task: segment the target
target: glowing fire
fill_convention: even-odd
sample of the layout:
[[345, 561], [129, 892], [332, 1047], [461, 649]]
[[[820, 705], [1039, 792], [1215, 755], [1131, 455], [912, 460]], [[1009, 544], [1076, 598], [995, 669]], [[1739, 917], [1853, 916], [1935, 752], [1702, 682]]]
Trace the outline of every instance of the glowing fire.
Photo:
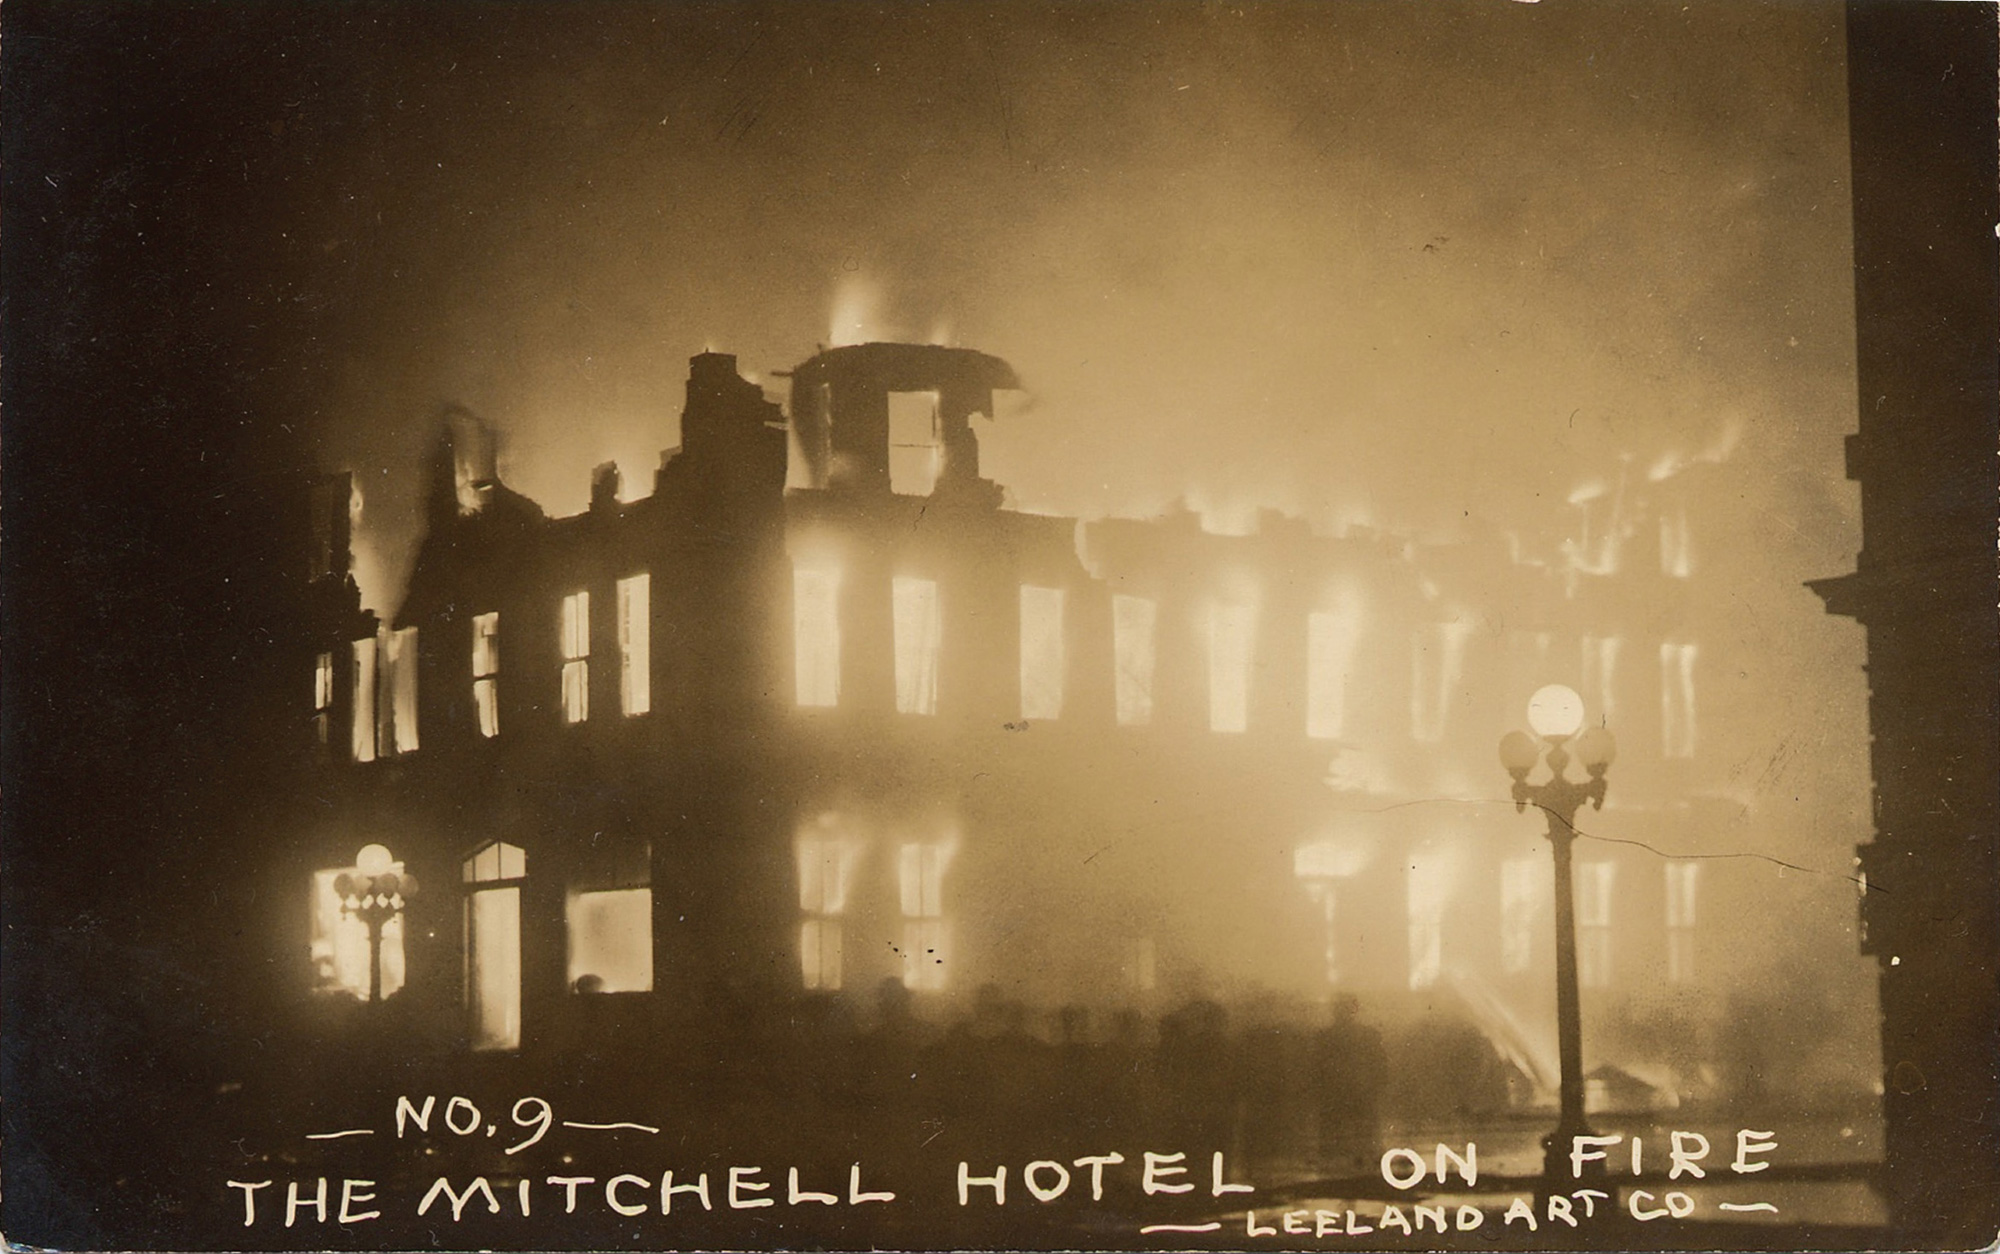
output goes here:
[[865, 343], [878, 338], [880, 293], [878, 286], [871, 280], [855, 274], [843, 276], [835, 292], [828, 335], [828, 346], [839, 347]]

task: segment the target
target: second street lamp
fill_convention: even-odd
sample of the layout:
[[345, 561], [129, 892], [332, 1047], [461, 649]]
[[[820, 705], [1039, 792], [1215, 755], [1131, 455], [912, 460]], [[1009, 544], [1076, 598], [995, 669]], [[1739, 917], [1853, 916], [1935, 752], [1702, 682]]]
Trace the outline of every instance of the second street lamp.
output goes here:
[[[1544, 1142], [1544, 1178], [1553, 1190], [1568, 1174], [1569, 1151], [1576, 1137], [1592, 1135], [1585, 1118], [1581, 1046], [1580, 1000], [1572, 874], [1572, 848], [1576, 835], [1574, 817], [1585, 801], [1601, 809], [1607, 788], [1606, 775], [1617, 750], [1611, 732], [1600, 727], [1583, 731], [1584, 703], [1574, 691], [1560, 684], [1538, 689], [1528, 704], [1527, 717], [1535, 736], [1519, 731], [1508, 733], [1499, 743], [1500, 760], [1513, 779], [1512, 796], [1518, 812], [1532, 804], [1544, 813], [1554, 857], [1557, 1003], [1560, 1079], [1560, 1107], [1557, 1127]], [[1588, 775], [1582, 783], [1569, 779], [1565, 771], [1574, 760]], [[1529, 777], [1544, 760], [1550, 773], [1545, 781], [1531, 783]]]

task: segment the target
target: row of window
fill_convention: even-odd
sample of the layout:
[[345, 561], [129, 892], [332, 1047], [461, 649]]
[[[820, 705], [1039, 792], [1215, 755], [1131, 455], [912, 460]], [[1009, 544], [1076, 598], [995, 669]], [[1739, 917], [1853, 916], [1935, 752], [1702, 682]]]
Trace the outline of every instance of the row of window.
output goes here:
[[[795, 699], [801, 707], [834, 707], [841, 701], [840, 575], [834, 569], [799, 567], [794, 576]], [[891, 581], [895, 706], [899, 713], [936, 714], [943, 619], [937, 582], [898, 576]], [[1315, 739], [1340, 739], [1348, 722], [1348, 684], [1363, 631], [1359, 602], [1351, 600], [1308, 616], [1306, 734]], [[1033, 721], [1059, 718], [1063, 710], [1066, 674], [1064, 619], [1066, 593], [1060, 589], [1023, 584], [1019, 590], [1021, 717]], [[1208, 712], [1211, 731], [1231, 733], [1247, 731], [1256, 634], [1256, 608], [1250, 605], [1215, 601], [1207, 609]], [[1461, 689], [1465, 648], [1473, 633], [1470, 622], [1432, 624], [1418, 634], [1412, 651], [1411, 738], [1426, 743], [1444, 739], [1452, 695]], [[1116, 718], [1120, 725], [1143, 726], [1152, 721], [1157, 605], [1152, 599], [1119, 594], [1111, 597]], [[1695, 750], [1695, 643], [1672, 641], [1659, 646], [1663, 755], [1690, 758]], [[1584, 697], [1591, 708], [1612, 719], [1621, 641], [1613, 636], [1583, 638]]]
[[[521, 1024], [521, 889], [526, 876], [526, 852], [510, 843], [491, 842], [463, 862], [464, 994], [475, 1048], [508, 1049], [519, 1045]], [[646, 992], [653, 988], [651, 886], [643, 852], [625, 871], [567, 891], [565, 907], [569, 986], [581, 993]], [[343, 903], [335, 884], [355, 868], [334, 868], [314, 874], [311, 949], [318, 989], [366, 998], [369, 990], [371, 956], [367, 925]], [[382, 924], [380, 991], [385, 998], [400, 990], [406, 979], [403, 919], [399, 913]], [[404, 864], [396, 861], [389, 869], [401, 876]]]
[[[836, 836], [803, 836], [796, 845], [801, 914], [800, 954], [804, 987], [834, 991], [843, 987], [843, 921], [853, 871], [862, 846], [857, 841]], [[943, 879], [953, 851], [949, 843], [907, 842], [899, 845], [897, 864], [899, 906], [903, 921], [901, 955], [904, 985], [914, 990], [933, 990], [945, 987], [948, 926], [943, 911]]]
[[[1436, 985], [1444, 973], [1445, 919], [1457, 903], [1457, 869], [1446, 860], [1418, 857], [1411, 862], [1406, 881], [1406, 906], [1409, 988], [1422, 989]], [[1517, 976], [1530, 970], [1538, 938], [1549, 930], [1550, 875], [1546, 858], [1517, 858], [1501, 863], [1498, 889], [1500, 900], [1500, 971]], [[1573, 872], [1579, 982], [1586, 988], [1608, 988], [1614, 980], [1614, 895], [1618, 866], [1614, 861], [1578, 861]], [[1696, 909], [1699, 863], [1679, 861], [1664, 864], [1665, 978], [1671, 983], [1689, 983], [1696, 978]], [[1335, 902], [1337, 877], [1321, 874], [1307, 851], [1302, 853], [1298, 872], [1325, 916], [1327, 979], [1338, 984], [1343, 978]]]
[[[651, 693], [650, 674], [650, 574], [640, 573], [615, 582], [620, 713], [627, 717], [649, 713]], [[563, 597], [560, 611], [561, 705], [564, 722], [574, 724], [590, 718], [589, 704], [591, 644], [590, 593], [581, 590]], [[490, 620], [489, 637], [498, 639], [497, 613], [482, 616]], [[482, 735], [497, 735], [497, 718], [490, 732], [482, 721]]]
[[[522, 957], [521, 892], [527, 873], [525, 850], [498, 840], [485, 845], [462, 863], [464, 994], [476, 1049], [512, 1049], [520, 1042]], [[653, 989], [652, 896], [647, 855], [642, 851], [618, 873], [603, 874], [567, 891], [565, 906], [568, 981], [576, 993], [648, 992]], [[837, 990], [843, 986], [844, 921], [861, 843], [824, 832], [800, 837], [796, 845], [800, 913], [799, 950], [802, 984], [808, 989]], [[917, 841], [898, 844], [896, 865], [903, 981], [912, 990], [938, 990], [946, 985], [949, 926], [944, 910], [944, 880], [954, 849], [950, 843]], [[314, 875], [311, 948], [320, 989], [367, 996], [371, 954], [366, 925], [341, 899], [337, 881], [353, 867], [322, 870]], [[1454, 867], [1420, 855], [1409, 867], [1406, 903], [1409, 987], [1422, 990], [1438, 983], [1444, 971], [1445, 918], [1456, 891]], [[1526, 973], [1548, 921], [1548, 867], [1540, 858], [1517, 858], [1501, 863], [1499, 968], [1506, 974]], [[1574, 869], [1579, 980], [1587, 988], [1608, 987], [1614, 979], [1614, 893], [1618, 863], [1583, 860]], [[1673, 984], [1695, 979], [1698, 864], [1684, 861], [1665, 864], [1666, 979]], [[1299, 876], [1325, 915], [1327, 979], [1344, 983], [1336, 926], [1336, 877], [1323, 874], [1311, 849], [1300, 856]], [[392, 996], [405, 984], [404, 925], [399, 914], [382, 925], [380, 993]], [[1126, 983], [1141, 992], [1155, 987], [1157, 959], [1149, 936], [1128, 941], [1123, 955]]]
[[[354, 642], [352, 753], [357, 762], [417, 749], [416, 628]], [[933, 580], [897, 576], [891, 583], [895, 709], [905, 714], [936, 714], [943, 622], [939, 585]], [[841, 702], [840, 578], [836, 571], [800, 566], [794, 577], [795, 697], [801, 707], [835, 707]], [[1308, 615], [1305, 731], [1313, 739], [1340, 740], [1348, 723], [1348, 683], [1363, 630], [1360, 607], [1352, 601]], [[1065, 591], [1024, 584], [1019, 588], [1019, 684], [1021, 717], [1034, 722], [1061, 718], [1066, 695]], [[1256, 609], [1219, 601], [1207, 607], [1208, 712], [1212, 732], [1247, 731], [1256, 633]], [[1432, 624], [1418, 633], [1412, 651], [1410, 736], [1427, 744], [1444, 739], [1452, 696], [1460, 690], [1471, 623]], [[1116, 718], [1122, 726], [1142, 726], [1152, 722], [1157, 604], [1149, 599], [1121, 594], [1111, 597]], [[650, 575], [643, 572], [615, 582], [620, 714], [633, 717], [651, 710]], [[592, 644], [590, 592], [564, 595], [559, 606], [560, 698], [563, 721], [574, 725], [590, 718]], [[1695, 644], [1671, 640], [1659, 646], [1663, 756], [1691, 758], [1696, 747]], [[499, 735], [500, 624], [497, 611], [473, 617], [470, 678], [478, 731], [487, 738]], [[1582, 641], [1582, 693], [1589, 708], [1614, 721], [1621, 639], [1586, 636]], [[334, 694], [332, 653], [318, 655], [314, 679], [315, 719], [323, 744], [329, 735]], [[390, 718], [378, 718], [377, 691], [386, 692]]]

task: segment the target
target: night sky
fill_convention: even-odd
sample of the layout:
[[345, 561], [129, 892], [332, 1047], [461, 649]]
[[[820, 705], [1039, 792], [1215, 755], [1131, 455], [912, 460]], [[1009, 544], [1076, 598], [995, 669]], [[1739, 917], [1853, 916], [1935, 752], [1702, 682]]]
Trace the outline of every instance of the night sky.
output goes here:
[[1825, 6], [1515, 4], [1091, 6], [495, 8], [305, 17], [242, 38], [241, 72], [272, 81], [241, 120], [271, 141], [243, 171], [258, 207], [241, 229], [313, 320], [275, 352], [312, 360], [281, 401], [326, 466], [357, 470], [365, 497], [363, 579], [371, 603], [390, 610], [412, 533], [416, 467], [443, 404], [464, 404], [503, 430], [503, 474], [558, 514], [582, 508], [590, 466], [614, 456], [639, 493], [674, 433], [687, 356], [710, 347], [765, 381], [825, 344], [872, 338], [943, 340], [1005, 356], [1028, 388], [984, 435], [988, 469], [1025, 509], [1147, 514], [1185, 496], [1220, 528], [1241, 528], [1253, 506], [1276, 506], [1335, 530], [1355, 522], [1445, 536], [1484, 526], [1536, 528], [1577, 483], [1670, 454], [1726, 448], [1756, 463], [1771, 493], [1742, 524], [1787, 584], [1838, 567], [1856, 545], [1854, 497], [1839, 479], [1837, 436], [1852, 426], [1852, 311], [1841, 15]]

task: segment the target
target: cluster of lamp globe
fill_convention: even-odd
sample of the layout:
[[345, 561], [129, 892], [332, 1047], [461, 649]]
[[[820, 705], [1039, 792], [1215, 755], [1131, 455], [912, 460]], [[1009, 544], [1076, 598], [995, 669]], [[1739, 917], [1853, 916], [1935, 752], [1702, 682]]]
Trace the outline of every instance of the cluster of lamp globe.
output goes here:
[[1551, 766], [1559, 779], [1564, 764], [1571, 758], [1571, 750], [1563, 747], [1574, 737], [1573, 756], [1593, 778], [1600, 778], [1616, 758], [1616, 739], [1602, 726], [1583, 729], [1585, 713], [1582, 697], [1565, 685], [1546, 685], [1532, 694], [1527, 707], [1528, 724], [1543, 743], [1520, 731], [1509, 732], [1500, 742], [1499, 755], [1503, 766], [1520, 782], [1533, 769], [1547, 745]]
[[345, 908], [357, 914], [385, 907], [392, 913], [417, 894], [418, 884], [415, 875], [396, 872], [393, 854], [380, 843], [370, 843], [357, 853], [354, 869], [336, 876], [334, 887]]

